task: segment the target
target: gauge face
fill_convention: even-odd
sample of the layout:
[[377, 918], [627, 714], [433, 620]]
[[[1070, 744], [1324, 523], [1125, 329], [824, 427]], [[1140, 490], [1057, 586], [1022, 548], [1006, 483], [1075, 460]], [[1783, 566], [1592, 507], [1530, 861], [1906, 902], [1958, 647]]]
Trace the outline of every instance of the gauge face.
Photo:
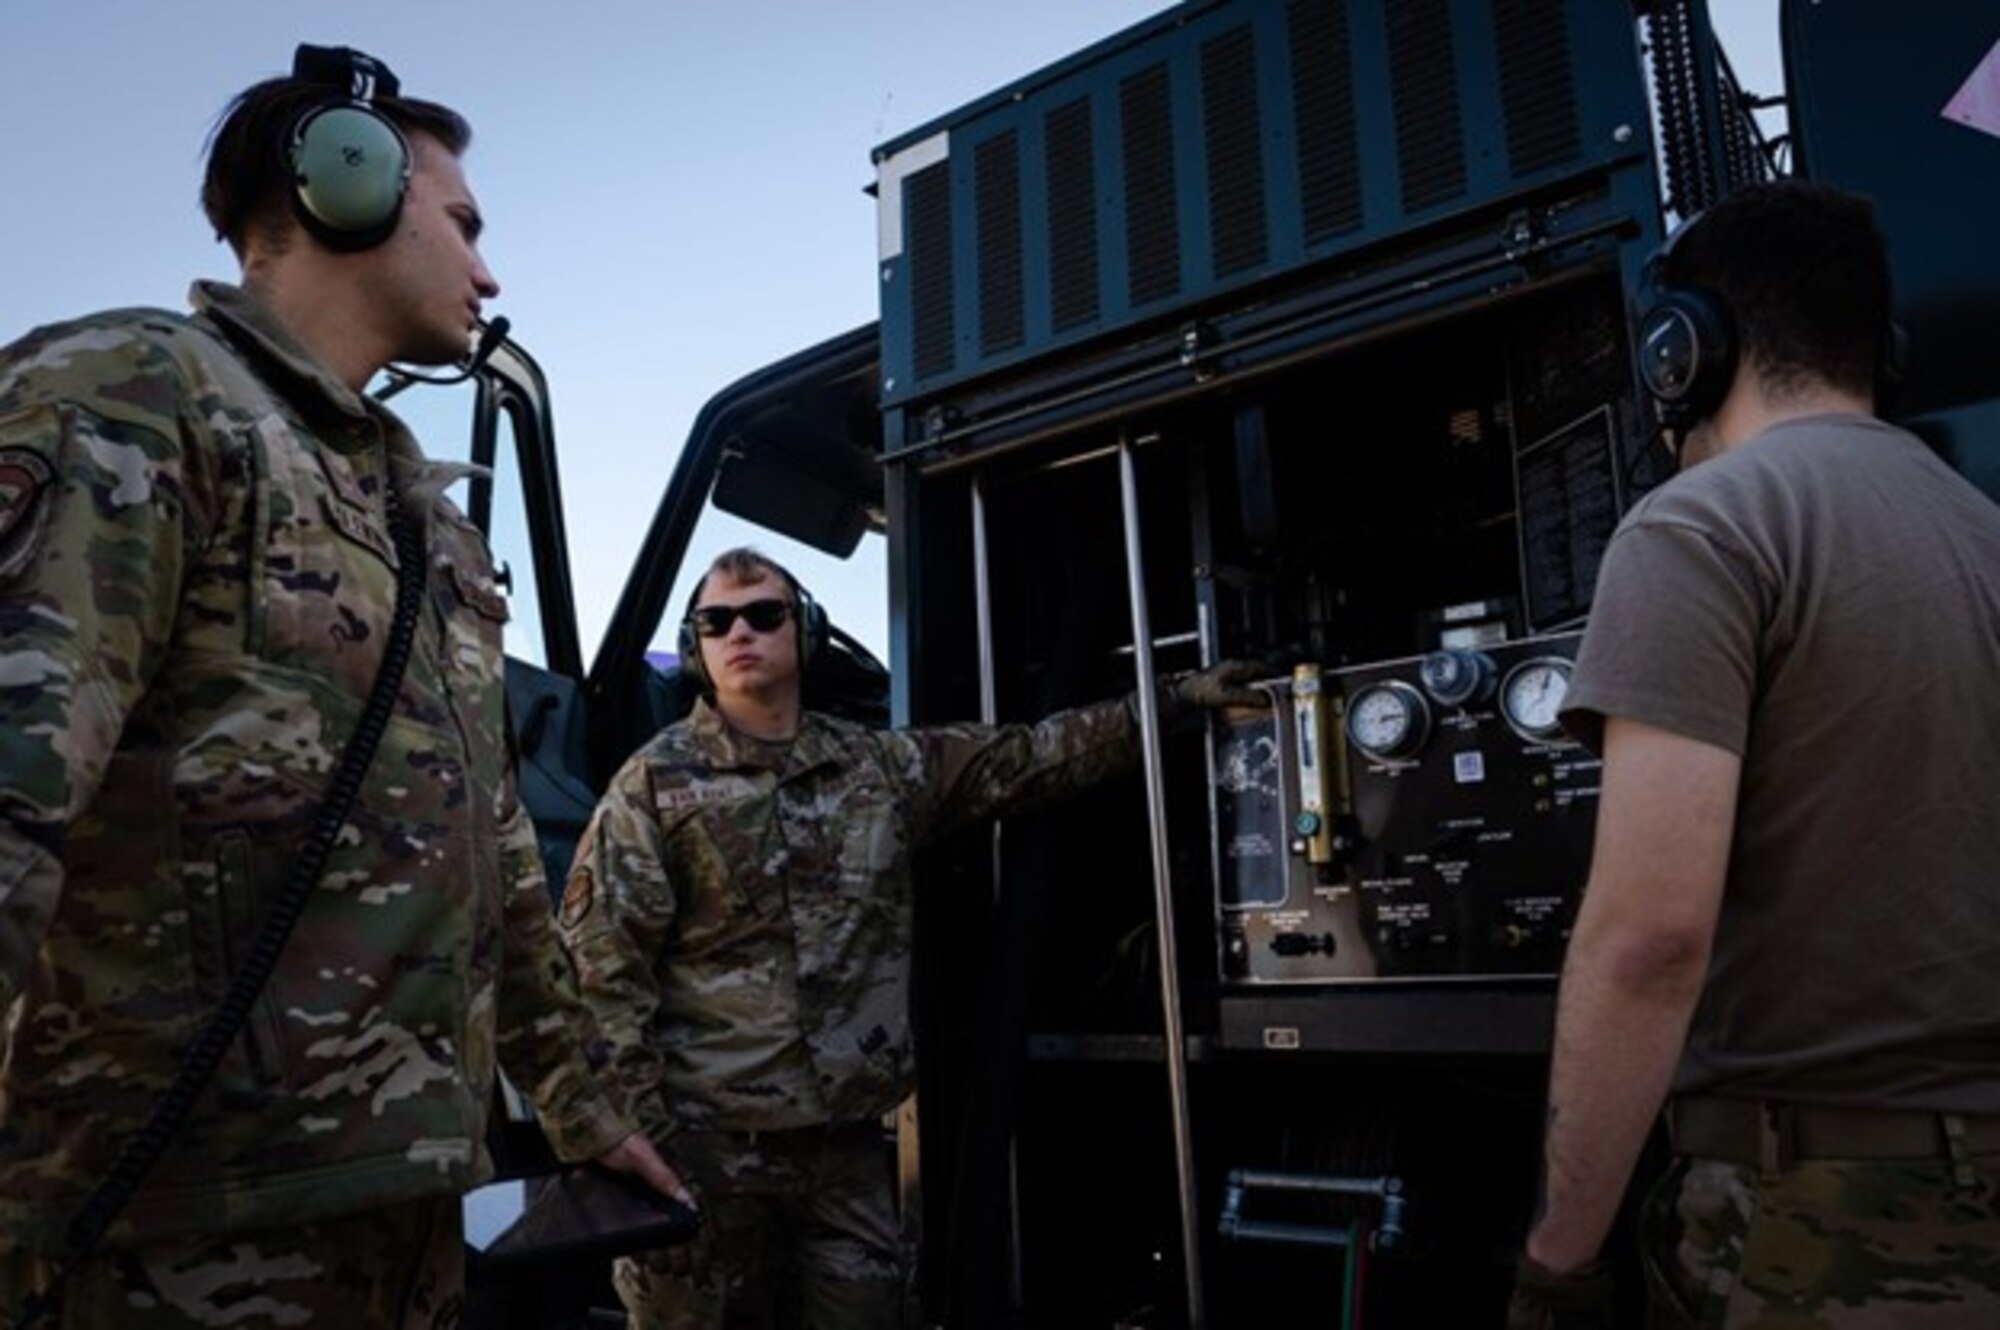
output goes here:
[[1502, 708], [1506, 721], [1523, 737], [1536, 742], [1558, 740], [1563, 734], [1558, 716], [1566, 696], [1571, 674], [1570, 661], [1553, 658], [1539, 658], [1523, 662], [1509, 672], [1502, 689]]
[[1348, 706], [1346, 729], [1350, 742], [1365, 754], [1380, 759], [1392, 759], [1410, 756], [1420, 748], [1428, 732], [1428, 711], [1421, 695], [1407, 684], [1388, 682], [1366, 686], [1352, 698]]

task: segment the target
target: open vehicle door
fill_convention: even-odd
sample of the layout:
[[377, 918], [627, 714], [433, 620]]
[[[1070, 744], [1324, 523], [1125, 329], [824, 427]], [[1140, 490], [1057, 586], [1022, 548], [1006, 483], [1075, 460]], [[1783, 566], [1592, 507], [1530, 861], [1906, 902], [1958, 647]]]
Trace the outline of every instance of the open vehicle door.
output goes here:
[[[511, 339], [502, 343], [478, 374], [469, 459], [492, 473], [469, 484], [467, 513], [490, 540], [514, 616], [509, 628], [506, 688], [518, 753], [522, 797], [537, 829], [552, 895], [558, 895], [575, 847], [608, 778], [633, 749], [691, 708], [696, 694], [675, 668], [648, 657], [698, 521], [709, 504], [838, 557], [850, 555], [866, 533], [883, 527], [875, 330], [871, 324], [745, 378], [709, 401], [692, 428], [598, 651], [587, 669], [581, 647], [548, 384], [532, 356]], [[571, 1324], [595, 1308], [615, 1308], [605, 1261], [577, 1260], [560, 1270], [540, 1269], [523, 1284], [470, 1289], [468, 1326], [538, 1328]], [[863, 645], [835, 627], [829, 649], [814, 660], [806, 685], [815, 705], [875, 724], [887, 719], [887, 670]], [[502, 1126], [496, 1143], [503, 1175], [540, 1153], [535, 1129], [525, 1120]]]
[[[697, 522], [709, 504], [841, 558], [852, 553], [866, 532], [883, 528], [874, 328], [871, 324], [807, 350], [725, 388], [703, 408], [679, 457], [594, 660], [587, 669], [580, 642], [547, 381], [531, 355], [509, 339], [480, 372], [470, 459], [495, 474], [471, 484], [467, 512], [494, 545], [517, 617], [510, 627], [507, 689], [519, 754], [523, 799], [536, 825], [554, 893], [607, 779], [638, 745], [691, 708], [695, 694], [674, 669], [648, 659], [647, 646], [657, 635]], [[836, 627], [830, 648], [809, 673], [808, 686], [818, 704], [876, 723], [886, 718], [887, 670], [866, 648]], [[525, 549], [533, 583], [526, 585], [508, 555]], [[496, 533], [496, 489], [503, 495], [501, 531]]]

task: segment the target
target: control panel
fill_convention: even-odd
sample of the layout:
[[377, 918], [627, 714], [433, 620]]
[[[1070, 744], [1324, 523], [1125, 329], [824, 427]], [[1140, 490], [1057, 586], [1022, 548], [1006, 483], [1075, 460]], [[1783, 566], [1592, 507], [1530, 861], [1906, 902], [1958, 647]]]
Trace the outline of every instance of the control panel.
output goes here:
[[1580, 634], [1566, 633], [1332, 670], [1306, 665], [1264, 685], [1274, 698], [1271, 710], [1230, 712], [1213, 734], [1220, 967], [1224, 981], [1245, 985], [1533, 977], [1556, 975], [1586, 875], [1599, 793], [1600, 761], [1565, 736], [1557, 720]]

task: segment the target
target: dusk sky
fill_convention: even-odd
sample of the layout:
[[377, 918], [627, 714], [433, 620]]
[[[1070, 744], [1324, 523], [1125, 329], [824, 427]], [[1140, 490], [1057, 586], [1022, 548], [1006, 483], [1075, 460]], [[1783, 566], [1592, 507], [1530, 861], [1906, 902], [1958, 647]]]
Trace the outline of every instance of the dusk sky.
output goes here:
[[[195, 202], [207, 134], [228, 97], [256, 80], [286, 71], [296, 42], [355, 45], [390, 63], [409, 93], [454, 105], [476, 126], [466, 170], [489, 223], [482, 249], [504, 289], [488, 312], [505, 315], [551, 379], [585, 650], [593, 650], [688, 430], [705, 399], [744, 374], [877, 316], [871, 148], [1166, 7], [1154, 0], [580, 0], [572, 5], [355, 0], [333, 9], [259, 0], [0, 0], [10, 69], [0, 84], [0, 122], [10, 126], [9, 201], [1, 217], [0, 342], [52, 320], [119, 305], [183, 307], [190, 278], [236, 276], [230, 251], [212, 240]], [[842, 624], [880, 652], [887, 639], [881, 540], [842, 565], [780, 540], [712, 517], [697, 534], [692, 563], [747, 537], [794, 566]], [[1777, 90], [1776, 0], [1714, 0], [1744, 81], [1761, 92]], [[465, 398], [448, 390], [419, 390], [398, 400], [433, 454], [463, 455]], [[529, 563], [503, 527], [494, 533], [498, 555], [523, 571]]]

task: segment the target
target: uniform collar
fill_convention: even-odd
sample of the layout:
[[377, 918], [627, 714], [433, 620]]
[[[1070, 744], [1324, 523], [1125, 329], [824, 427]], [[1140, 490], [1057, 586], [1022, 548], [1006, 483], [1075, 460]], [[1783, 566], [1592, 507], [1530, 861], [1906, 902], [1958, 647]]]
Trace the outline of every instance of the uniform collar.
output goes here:
[[773, 771], [783, 780], [840, 760], [839, 735], [825, 717], [809, 711], [802, 713], [799, 733], [789, 742], [760, 741], [733, 729], [706, 697], [697, 700], [689, 722], [696, 747], [707, 761], [716, 768]]
[[375, 416], [382, 408], [356, 394], [320, 363], [292, 334], [269, 307], [243, 287], [216, 281], [195, 281], [188, 297], [197, 314], [214, 324], [243, 352], [257, 359], [264, 367], [276, 370], [317, 409], [330, 409], [341, 415], [360, 420]]
[[465, 463], [427, 459], [410, 431], [396, 414], [373, 397], [357, 394], [325, 368], [296, 338], [268, 306], [244, 288], [224, 282], [203, 280], [192, 283], [189, 299], [198, 316], [214, 325], [239, 351], [281, 379], [292, 403], [308, 418], [332, 418], [345, 428], [327, 429], [319, 441], [344, 453], [369, 448], [379, 436], [406, 495], [424, 512], [444, 490], [466, 476], [489, 476], [489, 469]]

